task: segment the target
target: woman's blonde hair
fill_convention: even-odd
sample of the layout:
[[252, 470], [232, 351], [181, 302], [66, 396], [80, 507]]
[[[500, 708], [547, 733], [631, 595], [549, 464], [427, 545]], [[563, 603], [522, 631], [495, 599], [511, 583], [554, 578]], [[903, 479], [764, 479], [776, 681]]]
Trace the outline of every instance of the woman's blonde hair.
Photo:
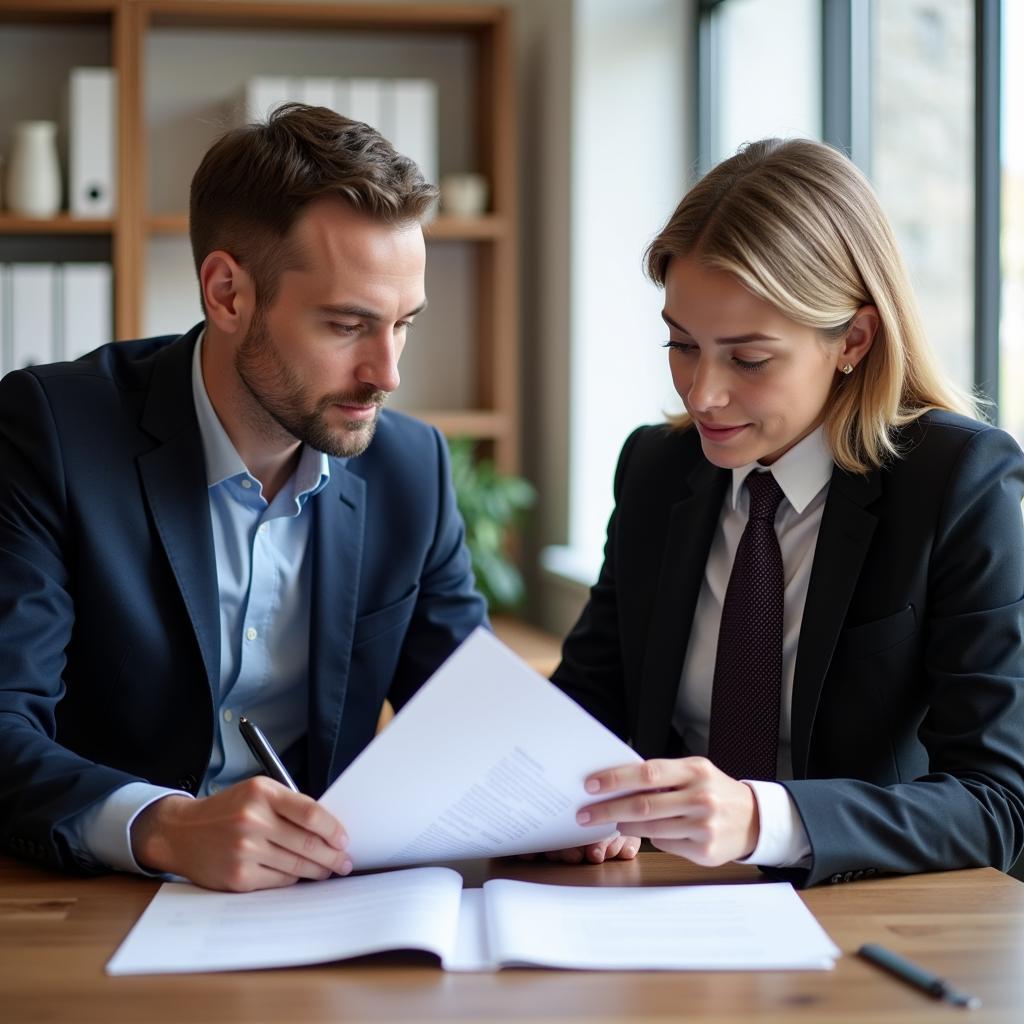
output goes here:
[[[825, 414], [825, 430], [836, 463], [845, 470], [864, 473], [898, 454], [892, 430], [935, 408], [977, 416], [975, 401], [945, 377], [925, 336], [915, 298], [891, 228], [867, 180], [850, 160], [834, 149], [812, 141], [768, 139], [749, 144], [706, 174], [686, 195], [645, 254], [647, 272], [654, 281], [664, 286], [669, 263], [675, 257], [696, 256], [704, 266], [733, 274], [751, 292], [794, 321], [819, 330], [826, 340], [839, 341], [862, 305], [876, 306], [880, 322], [873, 344], [852, 375], [838, 377]], [[685, 413], [671, 421], [682, 429], [691, 425]]]

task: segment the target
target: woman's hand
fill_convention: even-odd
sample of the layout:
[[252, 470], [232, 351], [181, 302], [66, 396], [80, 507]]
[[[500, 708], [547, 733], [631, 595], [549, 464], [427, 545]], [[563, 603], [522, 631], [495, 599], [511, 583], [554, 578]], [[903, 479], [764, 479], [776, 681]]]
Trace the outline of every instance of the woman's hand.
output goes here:
[[551, 861], [576, 864], [586, 861], [595, 864], [614, 859], [631, 860], [637, 856], [641, 840], [635, 836], [620, 834], [593, 844], [561, 850], [549, 851], [542, 854], [527, 854], [519, 855], [519, 859], [530, 860], [541, 857]]
[[628, 793], [583, 807], [577, 815], [577, 822], [584, 825], [615, 824], [622, 834], [647, 837], [659, 849], [676, 854], [703, 866], [716, 866], [749, 856], [755, 849], [759, 835], [759, 818], [756, 800], [752, 788], [724, 774], [705, 757], [658, 759], [619, 767], [596, 773], [586, 780], [585, 787], [589, 793]]

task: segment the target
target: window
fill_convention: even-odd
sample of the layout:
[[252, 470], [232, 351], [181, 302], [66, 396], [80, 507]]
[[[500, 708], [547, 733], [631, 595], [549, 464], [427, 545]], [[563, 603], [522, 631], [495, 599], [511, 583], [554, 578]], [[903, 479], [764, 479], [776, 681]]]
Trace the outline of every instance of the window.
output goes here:
[[[1008, 2], [1003, 4], [1002, 47], [1002, 214], [1001, 235], [1002, 293], [999, 358], [1000, 370], [1000, 423], [1024, 445], [1024, 69], [1019, 58], [1024, 51], [1024, 4]], [[1016, 55], [1018, 60], [1009, 60], [1010, 54]]]
[[703, 128], [702, 171], [734, 154], [742, 143], [772, 136], [821, 138], [821, 0], [716, 0], [706, 4], [701, 29]]
[[[593, 578], [599, 559], [616, 455], [628, 430], [678, 407], [660, 351], [659, 294], [641, 275], [640, 256], [646, 244], [694, 178], [750, 140], [769, 136], [826, 138], [848, 151], [871, 179], [893, 226], [920, 304], [926, 331], [947, 373], [965, 389], [981, 383], [990, 393], [999, 362], [999, 422], [1024, 442], [1024, 66], [1008, 57], [1024, 52], [1024, 2], [992, 0], [693, 0], [692, 6], [668, 0], [580, 0], [574, 5], [572, 314], [573, 318], [569, 495], [569, 547], [544, 564], [573, 578]], [[995, 187], [993, 71], [1001, 62], [995, 41], [1001, 42], [1002, 185]], [[686, 95], [689, 55], [683, 38], [693, 24], [698, 34], [695, 102]], [[1001, 194], [1001, 301], [998, 281], [993, 194]], [[696, 118], [696, 160], [684, 160], [686, 129]], [[993, 32], [993, 14], [1003, 17]]]
[[865, 168], [892, 223], [921, 308], [925, 329], [944, 369], [960, 386], [969, 389], [974, 382], [974, 6], [972, 0], [930, 0], [926, 3], [872, 3], [870, 166]]

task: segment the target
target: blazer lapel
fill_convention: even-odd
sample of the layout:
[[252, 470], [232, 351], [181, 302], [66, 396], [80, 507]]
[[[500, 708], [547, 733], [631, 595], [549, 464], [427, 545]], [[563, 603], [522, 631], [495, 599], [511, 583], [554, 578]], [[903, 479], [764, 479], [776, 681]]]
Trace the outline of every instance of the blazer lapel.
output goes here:
[[806, 777], [811, 731], [825, 677], [877, 523], [877, 517], [865, 508], [881, 494], [881, 481], [877, 470], [865, 476], [850, 474], [835, 468], [820, 526], [801, 626], [794, 673], [791, 726], [792, 762], [794, 778]]
[[167, 346], [157, 355], [140, 426], [162, 443], [137, 458], [143, 489], [159, 536], [186, 607], [203, 659], [212, 695], [219, 688], [220, 636], [216, 565], [210, 521], [205, 461], [191, 391], [191, 358], [200, 328], [196, 328], [182, 339]]
[[315, 509], [309, 664], [309, 731], [308, 760], [310, 792], [321, 792], [332, 777], [332, 764], [339, 737], [348, 679], [357, 608], [365, 513], [365, 481], [346, 469], [345, 460], [332, 460], [332, 475], [327, 486], [315, 499]]
[[643, 757], [659, 757], [665, 755], [686, 650], [708, 553], [731, 475], [701, 458], [686, 479], [684, 496], [672, 508], [641, 677], [640, 712], [634, 746]]

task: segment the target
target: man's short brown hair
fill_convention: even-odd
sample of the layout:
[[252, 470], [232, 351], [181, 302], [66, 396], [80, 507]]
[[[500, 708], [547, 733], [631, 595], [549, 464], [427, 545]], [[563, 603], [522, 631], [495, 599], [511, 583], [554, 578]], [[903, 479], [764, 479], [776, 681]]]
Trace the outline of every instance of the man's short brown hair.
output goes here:
[[252, 123], [225, 133], [206, 153], [192, 180], [190, 195], [190, 238], [197, 274], [210, 251], [225, 250], [253, 277], [258, 308], [265, 308], [275, 297], [281, 270], [297, 264], [297, 255], [288, 244], [288, 234], [306, 207], [320, 198], [335, 197], [379, 221], [399, 225], [422, 219], [437, 196], [437, 189], [425, 180], [414, 162], [398, 153], [374, 128], [322, 108], [291, 102], [276, 109], [265, 123]]

